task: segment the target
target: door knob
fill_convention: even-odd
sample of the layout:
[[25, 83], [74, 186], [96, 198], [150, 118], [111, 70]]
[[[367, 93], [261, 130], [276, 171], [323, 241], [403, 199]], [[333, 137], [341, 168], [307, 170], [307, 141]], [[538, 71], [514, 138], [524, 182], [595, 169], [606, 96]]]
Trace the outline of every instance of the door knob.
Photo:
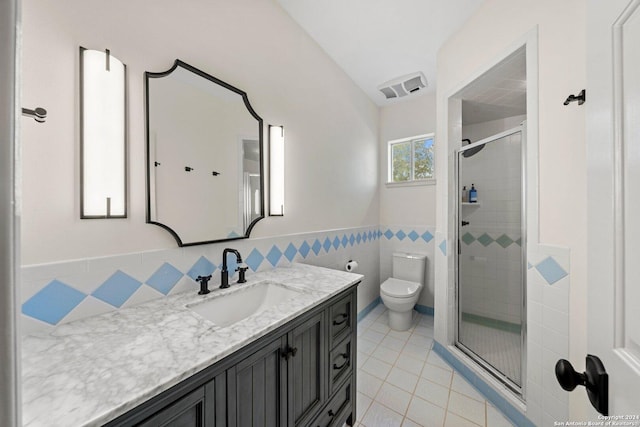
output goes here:
[[571, 363], [565, 359], [561, 359], [556, 363], [555, 370], [556, 378], [563, 389], [567, 391], [572, 391], [579, 385], [585, 386], [588, 396], [593, 407], [601, 414], [607, 416], [608, 414], [608, 375], [601, 360], [597, 356], [587, 355], [586, 360], [586, 371], [583, 373], [576, 372]]

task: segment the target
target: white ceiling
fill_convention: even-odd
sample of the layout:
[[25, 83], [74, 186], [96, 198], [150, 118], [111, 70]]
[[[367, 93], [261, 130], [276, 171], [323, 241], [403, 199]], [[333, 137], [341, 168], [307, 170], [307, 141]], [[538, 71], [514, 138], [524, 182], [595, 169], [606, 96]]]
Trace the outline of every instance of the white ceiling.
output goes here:
[[[441, 46], [474, 12], [483, 0], [276, 0], [289, 14], [336, 62], [377, 105], [382, 106], [399, 100], [387, 100], [376, 88], [383, 82], [421, 70], [426, 77], [429, 85], [425, 92], [434, 90], [436, 83], [436, 54]], [[409, 96], [401, 99], [413, 98]]]

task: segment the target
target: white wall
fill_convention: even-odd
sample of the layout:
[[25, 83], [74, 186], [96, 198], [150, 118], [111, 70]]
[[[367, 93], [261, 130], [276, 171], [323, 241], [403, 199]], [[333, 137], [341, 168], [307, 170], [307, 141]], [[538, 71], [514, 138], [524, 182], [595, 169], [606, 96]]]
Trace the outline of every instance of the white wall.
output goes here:
[[[585, 4], [583, 0], [570, 0], [559, 2], [551, 0], [487, 0], [461, 30], [445, 44], [438, 54], [438, 113], [448, 110], [447, 99], [464, 83], [508, 52], [514, 50], [527, 32], [537, 28], [537, 37], [539, 108], [528, 113], [537, 115], [539, 124], [532, 132], [538, 135], [539, 153], [539, 236], [529, 236], [542, 243], [567, 247], [570, 251], [570, 272], [571, 276], [569, 316], [569, 358], [576, 361], [584, 360], [586, 349], [586, 196], [585, 126], [584, 107], [561, 105], [568, 94], [577, 92], [585, 87]], [[441, 143], [437, 149], [438, 207], [437, 216], [438, 240], [450, 236], [448, 220], [449, 208], [448, 187], [445, 183], [451, 178], [448, 157], [450, 148]], [[446, 278], [452, 273], [450, 264], [437, 261], [436, 339], [447, 344], [446, 313], [451, 307], [451, 297], [448, 293]], [[570, 397], [570, 419], [586, 419], [587, 399], [574, 393]], [[441, 136], [460, 129], [460, 123], [448, 123], [446, 115], [439, 114], [437, 131]], [[566, 26], [571, 21], [571, 30]]]
[[[427, 93], [412, 100], [408, 100], [381, 108], [380, 113], [380, 143], [379, 147], [380, 153], [380, 223], [394, 225], [412, 224], [435, 225], [435, 185], [419, 186], [400, 186], [386, 187], [388, 163], [387, 147], [388, 141], [424, 134], [436, 132], [436, 106], [434, 93]], [[439, 144], [438, 135], [435, 135], [435, 145]]]
[[[165, 71], [178, 58], [247, 92], [253, 107], [266, 123], [284, 124], [286, 136], [286, 217], [262, 219], [253, 229], [252, 238], [311, 231], [378, 224], [378, 109], [366, 96], [278, 5], [269, 0], [191, 1], [189, 7], [172, 0], [113, 1], [73, 0], [62, 2], [32, 0], [23, 3], [23, 79], [22, 104], [43, 106], [49, 113], [47, 124], [23, 128], [22, 190], [23, 196], [22, 261], [24, 265], [176, 247], [175, 241], [164, 229], [145, 223], [145, 156], [143, 71]], [[127, 64], [129, 88], [129, 218], [121, 220], [79, 220], [78, 46], [96, 49], [110, 48], [112, 54]]]
[[[436, 124], [435, 93], [427, 93], [418, 97], [389, 105], [380, 109], [380, 136], [379, 143], [380, 157], [379, 161], [380, 175], [380, 217], [381, 231], [391, 230], [394, 235], [388, 238], [383, 235], [380, 240], [380, 280], [383, 281], [392, 275], [392, 253], [397, 252], [412, 252], [424, 254], [428, 256], [426, 283], [418, 301], [419, 306], [434, 307], [434, 239], [427, 242], [419, 237], [414, 241], [407, 237], [400, 239], [395, 234], [400, 231], [408, 235], [413, 230], [420, 236], [427, 231], [435, 235], [435, 184], [412, 186], [387, 186], [388, 168], [388, 141], [424, 134], [434, 133]], [[435, 134], [435, 144], [438, 145], [438, 136]]]
[[469, 124], [462, 126], [462, 139], [470, 139], [472, 143], [476, 142], [499, 133], [513, 128], [521, 124], [526, 119], [526, 115], [520, 115], [516, 116], [479, 123]]

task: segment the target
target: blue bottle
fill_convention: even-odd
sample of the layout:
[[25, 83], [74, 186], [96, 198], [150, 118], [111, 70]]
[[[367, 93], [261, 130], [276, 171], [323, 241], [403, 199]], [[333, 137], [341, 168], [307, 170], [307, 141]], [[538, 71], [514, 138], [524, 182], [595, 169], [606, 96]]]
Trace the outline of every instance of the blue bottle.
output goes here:
[[474, 184], [472, 184], [472, 186], [470, 190], [469, 191], [469, 202], [472, 203], [476, 203], [477, 201], [477, 191], [474, 186]]

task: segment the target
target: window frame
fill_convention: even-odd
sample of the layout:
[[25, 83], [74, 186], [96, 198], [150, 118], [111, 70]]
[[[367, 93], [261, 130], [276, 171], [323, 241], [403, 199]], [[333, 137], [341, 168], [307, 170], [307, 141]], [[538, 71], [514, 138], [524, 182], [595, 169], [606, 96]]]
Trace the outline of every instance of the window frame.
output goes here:
[[[435, 133], [429, 133], [420, 135], [388, 141], [387, 146], [387, 178], [385, 184], [389, 187], [398, 186], [434, 185], [436, 183], [435, 174], [435, 151], [434, 147], [435, 143]], [[414, 142], [426, 140], [427, 139], [433, 139], [432, 149], [433, 157], [432, 169], [433, 173], [431, 178], [414, 179], [415, 169], [415, 146]], [[411, 143], [411, 164], [410, 179], [406, 181], [393, 181], [393, 165], [392, 146], [400, 144], [407, 143], [407, 142]]]

